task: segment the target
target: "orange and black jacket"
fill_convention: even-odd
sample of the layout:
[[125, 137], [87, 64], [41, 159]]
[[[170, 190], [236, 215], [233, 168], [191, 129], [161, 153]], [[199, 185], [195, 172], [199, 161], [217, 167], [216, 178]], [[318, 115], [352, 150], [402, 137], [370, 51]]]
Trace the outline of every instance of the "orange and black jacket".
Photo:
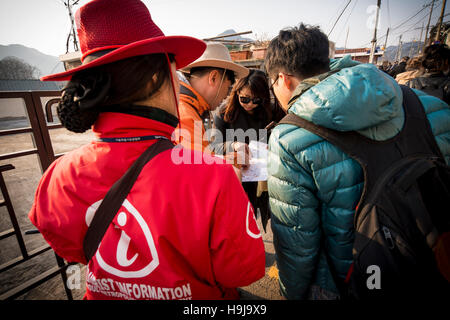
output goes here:
[[201, 95], [196, 92], [191, 86], [183, 82], [180, 82], [180, 96], [179, 109], [180, 123], [176, 131], [176, 141], [180, 141], [181, 145], [189, 149], [201, 151], [205, 151], [209, 143], [209, 142], [205, 136], [205, 131], [204, 120], [209, 117], [210, 106]]

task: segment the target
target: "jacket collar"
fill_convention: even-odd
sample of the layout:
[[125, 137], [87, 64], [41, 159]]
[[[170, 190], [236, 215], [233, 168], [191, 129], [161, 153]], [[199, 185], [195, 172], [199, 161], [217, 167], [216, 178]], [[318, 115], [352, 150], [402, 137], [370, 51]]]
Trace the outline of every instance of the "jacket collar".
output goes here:
[[108, 107], [108, 111], [100, 113], [98, 118], [93, 127], [93, 131], [99, 138], [120, 137], [132, 137], [148, 135], [163, 135], [170, 139], [175, 128], [178, 124], [178, 119], [172, 115], [161, 109], [154, 107], [138, 106], [134, 104], [129, 106], [114, 106]]
[[347, 55], [342, 58], [338, 59], [330, 59], [330, 66], [329, 64], [330, 71], [310, 78], [304, 79], [297, 87], [293, 93], [290, 100], [288, 104], [288, 110], [296, 100], [303, 94], [311, 88], [335, 73], [336, 73], [345, 68], [353, 67], [361, 64], [362, 63], [352, 60], [351, 55]]
[[180, 101], [184, 102], [189, 104], [196, 109], [200, 116], [203, 116], [203, 112], [210, 111], [210, 107], [209, 105], [203, 97], [196, 91], [192, 87], [189, 83], [185, 82], [180, 82]]
[[341, 70], [339, 69], [335, 69], [322, 74], [305, 79], [299, 83], [299, 84], [294, 91], [288, 103], [288, 110], [296, 100], [304, 93], [312, 87], [316, 85], [331, 75]]
[[341, 66], [340, 71], [317, 83], [314, 87], [302, 93], [289, 108], [288, 112], [293, 113], [320, 126], [340, 131], [357, 131], [361, 134], [375, 140], [385, 140], [398, 133], [403, 124], [402, 92], [396, 81], [391, 77], [381, 71], [375, 66], [371, 64], [358, 64], [350, 67]]
[[162, 109], [155, 107], [139, 105], [131, 104], [129, 105], [116, 105], [108, 106], [107, 109], [108, 112], [116, 112], [134, 115], [162, 122], [171, 126], [176, 127], [179, 122], [178, 118]]

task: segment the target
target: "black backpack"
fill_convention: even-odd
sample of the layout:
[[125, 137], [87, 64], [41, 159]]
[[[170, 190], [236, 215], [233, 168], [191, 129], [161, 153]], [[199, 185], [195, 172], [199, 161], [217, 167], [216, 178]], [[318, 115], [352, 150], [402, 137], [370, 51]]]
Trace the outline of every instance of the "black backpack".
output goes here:
[[447, 166], [433, 135], [421, 102], [411, 89], [401, 85], [403, 93], [403, 108], [405, 112], [404, 126], [400, 133], [387, 141], [374, 141], [354, 132], [341, 132], [318, 126], [295, 115], [289, 113], [280, 123], [297, 125], [325, 139], [345, 152], [362, 166], [364, 174], [364, 188], [354, 216], [354, 230], [353, 263], [345, 280], [338, 277], [330, 258], [324, 240], [322, 248], [326, 254], [329, 267], [342, 298], [394, 298], [441, 297], [450, 293], [450, 168]]
[[450, 77], [442, 75], [443, 76], [427, 77], [420, 77], [414, 78], [410, 80], [406, 83], [406, 86], [422, 91], [429, 95], [436, 97], [448, 103], [449, 103], [450, 93]]

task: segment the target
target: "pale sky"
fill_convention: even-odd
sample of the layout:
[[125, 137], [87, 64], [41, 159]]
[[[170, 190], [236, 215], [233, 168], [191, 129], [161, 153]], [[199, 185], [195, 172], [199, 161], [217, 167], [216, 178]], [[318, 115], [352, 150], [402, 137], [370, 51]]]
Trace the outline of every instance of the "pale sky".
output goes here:
[[[174, 1], [166, 0], [144, 0], [154, 20], [166, 35], [187, 35], [202, 39], [215, 36], [228, 29], [233, 29], [237, 32], [253, 31], [253, 33], [244, 37], [270, 39], [277, 35], [281, 28], [297, 25], [301, 22], [319, 26], [327, 35], [349, 0], [227, 0], [223, 1], [207, 0]], [[0, 45], [19, 44], [34, 48], [46, 54], [57, 56], [65, 53], [67, 36], [70, 30], [70, 22], [67, 10], [61, 0], [0, 0]], [[403, 41], [419, 40], [422, 24], [426, 27], [430, 10], [425, 9], [414, 17], [430, 0], [382, 0], [381, 4], [378, 34], [378, 45], [384, 45], [385, 38], [380, 38], [386, 33], [387, 27], [391, 28], [387, 45], [397, 45], [401, 33]], [[352, 0], [336, 25], [328, 39], [336, 42], [336, 47], [344, 47], [347, 33], [349, 29], [347, 48], [364, 47], [369, 46], [373, 36], [373, 27], [375, 23], [375, 12], [376, 0]], [[437, 22], [442, 6], [442, 0], [436, 0], [430, 26]], [[88, 2], [88, 0], [81, 0], [74, 10]], [[448, 4], [444, 13], [450, 13]], [[450, 20], [450, 16], [446, 16], [443, 21]]]

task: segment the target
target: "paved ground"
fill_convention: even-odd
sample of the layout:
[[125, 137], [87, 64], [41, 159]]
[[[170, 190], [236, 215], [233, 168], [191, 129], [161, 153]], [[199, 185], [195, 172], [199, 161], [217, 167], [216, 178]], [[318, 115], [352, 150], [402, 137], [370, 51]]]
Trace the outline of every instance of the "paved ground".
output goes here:
[[241, 293], [242, 299], [249, 299], [284, 300], [284, 298], [279, 294], [278, 273], [277, 269], [276, 269], [275, 252], [273, 244], [273, 237], [270, 225], [270, 219], [266, 228], [266, 234], [263, 230], [259, 217], [257, 220], [260, 230], [262, 231], [264, 244], [266, 255], [266, 270], [265, 275], [263, 278], [249, 286], [241, 288]]
[[[15, 169], [3, 173], [24, 239], [27, 250], [31, 251], [46, 244], [40, 234], [25, 235], [24, 232], [34, 228], [27, 216], [32, 204], [35, 190], [41, 176], [41, 169], [35, 154], [14, 159], [0, 161], [0, 165], [13, 164]], [[284, 299], [279, 295], [277, 273], [275, 267], [275, 254], [272, 241], [272, 234], [269, 221], [267, 228], [267, 233], [263, 233], [263, 238], [266, 254], [266, 276], [253, 284], [240, 289], [243, 299]], [[51, 250], [0, 274], [0, 296], [9, 290], [56, 266], [55, 256]], [[17, 299], [34, 300], [38, 299], [49, 300], [58, 300], [67, 299], [61, 278], [59, 275], [40, 286], [21, 296]], [[70, 133], [63, 129], [58, 129], [50, 132], [55, 153], [65, 152], [85, 143], [93, 138], [91, 133], [80, 135]], [[20, 134], [12, 136], [0, 136], [0, 155], [34, 148], [34, 142], [29, 134]], [[20, 251], [15, 236], [0, 240], [0, 270], [2, 265], [20, 256]], [[12, 227], [6, 208], [0, 206], [0, 233]], [[84, 277], [84, 268], [80, 268], [81, 282], [79, 288], [72, 291], [74, 299], [82, 299], [85, 290]], [[259, 219], [257, 219], [260, 229], [263, 230]]]
[[[258, 281], [248, 286], [240, 288], [239, 289], [241, 295], [241, 299], [246, 300], [285, 300], [279, 293], [278, 277], [275, 259], [275, 253], [272, 240], [273, 235], [270, 226], [270, 220], [266, 228], [267, 232], [262, 231], [264, 244], [266, 255], [266, 272], [264, 277]], [[260, 219], [256, 219], [261, 230], [263, 230]], [[75, 293], [79, 295], [80, 290]]]

